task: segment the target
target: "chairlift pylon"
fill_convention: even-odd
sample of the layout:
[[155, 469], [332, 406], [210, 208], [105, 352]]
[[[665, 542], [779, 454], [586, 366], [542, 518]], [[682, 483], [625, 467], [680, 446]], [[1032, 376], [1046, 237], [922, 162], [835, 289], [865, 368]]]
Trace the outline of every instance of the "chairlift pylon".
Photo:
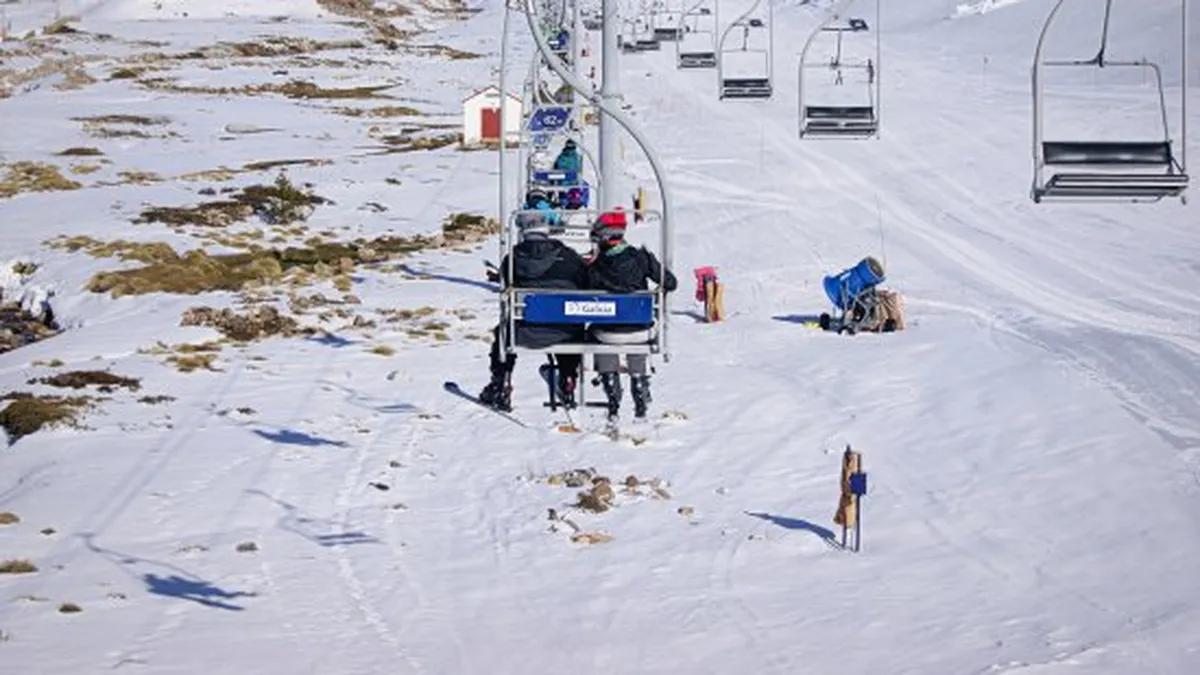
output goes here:
[[[1037, 44], [1032, 71], [1034, 176], [1031, 196], [1036, 204], [1046, 200], [1101, 200], [1158, 201], [1167, 197], [1178, 197], [1184, 201], [1189, 181], [1186, 163], [1187, 139], [1187, 99], [1188, 71], [1187, 0], [1180, 0], [1181, 25], [1181, 116], [1178, 155], [1173, 144], [1161, 66], [1146, 59], [1114, 60], [1107, 56], [1113, 0], [1106, 0], [1098, 53], [1091, 58], [1075, 60], [1044, 60], [1043, 51], [1048, 33], [1065, 1], [1058, 0], [1046, 20]], [[1045, 139], [1045, 86], [1043, 70], [1047, 68], [1133, 68], [1151, 72], [1157, 88], [1162, 127], [1161, 135], [1154, 139], [1127, 140], [1049, 141]], [[1057, 167], [1048, 180], [1044, 175], [1048, 167]]]
[[[753, 6], [731, 23], [722, 34], [718, 44], [718, 95], [721, 100], [728, 98], [749, 99], [761, 99], [770, 98], [773, 93], [773, 44], [774, 34], [773, 5], [771, 0], [756, 0]], [[730, 54], [741, 54], [761, 54], [763, 61], [761, 76], [752, 76], [726, 77], [726, 61]], [[766, 47], [751, 48], [750, 39], [753, 32], [766, 32]], [[740, 47], [730, 48], [725, 45], [736, 29], [740, 29], [742, 41]], [[752, 16], [765, 1], [767, 8], [767, 17], [765, 22], [760, 18]]]
[[[860, 17], [844, 18], [846, 10], [854, 4], [854, 0], [846, 0], [831, 9], [829, 16], [811, 33], [802, 49], [798, 73], [799, 134], [801, 138], [850, 138], [863, 139], [879, 136], [881, 105], [880, 70], [881, 54], [881, 0], [875, 0], [873, 24]], [[827, 70], [833, 73], [834, 86], [847, 86], [846, 73], [862, 73], [860, 84], [865, 85], [866, 98], [853, 103], [814, 103], [806, 75], [807, 71]], [[874, 57], [854, 59], [847, 57], [843, 51], [846, 38], [865, 33], [874, 35]], [[818, 62], [809, 60], [812, 48], [819, 36], [833, 36], [834, 50], [826, 61]]]

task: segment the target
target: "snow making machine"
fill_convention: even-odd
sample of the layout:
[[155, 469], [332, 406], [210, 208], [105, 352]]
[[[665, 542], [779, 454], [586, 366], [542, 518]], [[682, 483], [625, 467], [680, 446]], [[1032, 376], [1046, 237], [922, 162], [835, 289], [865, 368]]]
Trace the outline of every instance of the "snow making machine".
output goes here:
[[[1032, 71], [1033, 109], [1033, 156], [1034, 172], [1032, 198], [1037, 203], [1047, 200], [1099, 200], [1158, 201], [1169, 196], [1184, 199], [1189, 180], [1186, 163], [1187, 141], [1188, 37], [1188, 1], [1179, 0], [1180, 77], [1179, 84], [1180, 107], [1178, 144], [1173, 143], [1162, 65], [1147, 59], [1114, 59], [1109, 57], [1114, 0], [1105, 0], [1098, 50], [1094, 57], [1083, 59], [1048, 59], [1043, 55], [1048, 35], [1066, 0], [1058, 0], [1045, 22], [1037, 44]], [[1130, 71], [1142, 73], [1153, 84], [1156, 95], [1159, 129], [1139, 138], [1104, 138], [1088, 140], [1046, 140], [1046, 75], [1048, 70], [1089, 69], [1099, 76], [1106, 71]], [[1093, 106], [1087, 114], [1098, 115], [1110, 106]], [[1136, 3], [1126, 3], [1125, 7], [1133, 8]]]
[[[770, 0], [757, 0], [750, 8], [726, 28], [718, 43], [718, 88], [719, 99], [769, 99], [773, 93], [773, 40], [774, 36], [773, 7]], [[765, 2], [767, 8], [765, 20], [754, 15]], [[739, 73], [731, 75], [734, 65], [731, 61], [738, 61]], [[730, 37], [736, 33], [740, 38], [740, 45], [736, 44], [736, 37], [731, 46]], [[745, 70], [747, 66], [752, 70]]]
[[[850, 0], [834, 6], [828, 17], [811, 33], [802, 49], [798, 74], [799, 134], [801, 138], [869, 138], [878, 136], [880, 120], [880, 61], [881, 55], [880, 0], [875, 0], [871, 23], [861, 17], [847, 18], [845, 12], [856, 3]], [[820, 92], [815, 92], [809, 71], [827, 71], [831, 79], [829, 85]], [[833, 41], [828, 58], [816, 60], [813, 47], [818, 42]], [[851, 53], [850, 49], [856, 46], [868, 47]], [[821, 100], [822, 93], [828, 100]]]

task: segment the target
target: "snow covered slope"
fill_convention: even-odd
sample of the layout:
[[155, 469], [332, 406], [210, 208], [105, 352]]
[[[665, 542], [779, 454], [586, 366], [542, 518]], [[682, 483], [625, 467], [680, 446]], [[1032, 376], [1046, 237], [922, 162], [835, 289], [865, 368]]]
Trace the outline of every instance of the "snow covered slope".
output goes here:
[[[52, 162], [84, 188], [0, 199], [1, 257], [40, 265], [25, 282], [51, 290], [64, 334], [0, 356], [0, 392], [65, 393], [30, 381], [73, 370], [104, 370], [141, 380], [139, 392], [85, 390], [98, 400], [75, 427], [44, 429], [0, 451], [0, 509], [21, 519], [0, 527], [0, 560], [29, 559], [38, 573], [0, 576], [0, 663], [23, 672], [68, 673], [130, 668], [147, 672], [654, 673], [1194, 673], [1200, 654], [1200, 271], [1196, 205], [1034, 205], [1030, 200], [1028, 62], [1049, 1], [1033, 0], [961, 15], [962, 1], [885, 2], [883, 138], [865, 143], [797, 140], [795, 55], [821, 9], [799, 2], [778, 9], [775, 99], [717, 103], [712, 72], [676, 72], [670, 50], [624, 58], [625, 100], [667, 161], [677, 202], [676, 273], [715, 264], [727, 286], [728, 322], [696, 323], [687, 287], [675, 299], [673, 360], [657, 370], [653, 419], [614, 442], [600, 433], [599, 410], [582, 413], [583, 434], [560, 433], [563, 416], [543, 409], [535, 358], [518, 361], [515, 403], [527, 430], [443, 393], [444, 379], [481, 387], [496, 297], [480, 273], [495, 244], [427, 250], [398, 261], [355, 267], [347, 293], [320, 277], [306, 287], [248, 294], [287, 309], [323, 333], [221, 345], [209, 370], [178, 372], [158, 346], [217, 340], [213, 329], [178, 325], [189, 307], [245, 305], [237, 293], [112, 297], [83, 290], [93, 273], [140, 264], [45, 247], [58, 234], [229, 251], [209, 230], [132, 222], [149, 207], [200, 204], [202, 192], [270, 182], [280, 170], [246, 167], [284, 160], [288, 177], [329, 199], [295, 235], [253, 221], [234, 229], [299, 246], [315, 235], [333, 241], [434, 232], [451, 212], [495, 213], [496, 156], [450, 148], [399, 152], [389, 136], [435, 137], [458, 119], [460, 98], [494, 77], [502, 2], [485, 2], [477, 15], [423, 14], [435, 31], [412, 42], [485, 53], [474, 61], [373, 43], [364, 28], [301, 8], [283, 22], [272, 11], [205, 22], [176, 15], [128, 17], [121, 1], [96, 6], [77, 25], [92, 35], [54, 37], [50, 53], [4, 43], [4, 70], [78, 54], [95, 83], [59, 91], [60, 75], [22, 81], [0, 105], [0, 162]], [[907, 294], [910, 330], [848, 338], [807, 329], [805, 319], [826, 309], [819, 280], [871, 253], [886, 259], [891, 285]], [[847, 443], [864, 452], [873, 487], [865, 505], [865, 550], [856, 556], [830, 545], [840, 454]], [[1126, 128], [1143, 110], [1145, 86], [1071, 83], [1066, 91], [1079, 126]], [[1121, 39], [1141, 52], [1172, 55], [1171, 3], [1152, 1]], [[341, 100], [235, 93], [235, 88], [300, 80], [331, 89], [387, 85], [386, 99]], [[617, 506], [601, 514], [574, 509], [578, 491], [552, 475], [592, 467], [615, 482]], [[271, 43], [271, 35], [327, 42], [321, 51], [263, 57], [203, 51], [217, 44]], [[71, 119], [136, 113], [168, 120], [140, 127]], [[390, 118], [338, 109], [413, 106], [422, 114]], [[565, 521], [613, 540], [586, 546]], [[631, 191], [647, 170], [630, 152], [627, 181]], [[97, 146], [101, 158], [55, 156], [73, 146]], [[1093, 44], [1083, 31], [1064, 37], [1066, 51]], [[148, 62], [136, 83], [109, 75]], [[200, 50], [207, 58], [152, 59]]]

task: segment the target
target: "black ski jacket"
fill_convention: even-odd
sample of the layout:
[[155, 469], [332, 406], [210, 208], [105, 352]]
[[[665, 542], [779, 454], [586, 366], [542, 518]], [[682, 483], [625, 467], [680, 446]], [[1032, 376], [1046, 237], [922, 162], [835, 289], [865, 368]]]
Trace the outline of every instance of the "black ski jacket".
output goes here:
[[677, 288], [677, 280], [670, 270], [664, 271], [655, 255], [644, 248], [635, 248], [631, 246], [614, 255], [610, 255], [600, 252], [587, 268], [587, 285], [589, 289], [620, 293], [628, 293], [649, 290], [649, 281], [657, 283], [662, 279], [664, 290], [671, 292]]
[[[657, 284], [661, 282], [665, 291], [672, 292], [677, 288], [677, 280], [670, 270], [664, 269], [654, 254], [644, 248], [635, 248], [630, 246], [616, 254], [610, 255], [600, 252], [587, 268], [587, 285], [588, 289], [620, 293], [628, 293], [649, 290], [649, 281]], [[603, 331], [623, 333], [635, 332], [647, 328], [643, 325], [607, 324], [602, 327]]]
[[558, 289], [570, 290], [583, 288], [587, 281], [586, 266], [578, 253], [558, 240], [526, 234], [526, 238], [513, 248], [512, 270], [513, 280], [509, 285], [509, 260], [506, 256], [500, 266], [501, 274], [507, 285], [523, 288]]
[[[587, 281], [587, 268], [581, 256], [575, 251], [558, 240], [534, 234], [526, 234], [525, 238], [513, 248], [512, 269], [513, 282], [509, 284], [509, 258], [505, 257], [501, 263], [501, 276], [509, 287], [524, 288], [571, 290], [583, 288]], [[583, 341], [583, 331], [581, 326], [521, 322], [517, 329], [516, 341], [519, 345], [531, 348], [544, 348], [565, 342]]]

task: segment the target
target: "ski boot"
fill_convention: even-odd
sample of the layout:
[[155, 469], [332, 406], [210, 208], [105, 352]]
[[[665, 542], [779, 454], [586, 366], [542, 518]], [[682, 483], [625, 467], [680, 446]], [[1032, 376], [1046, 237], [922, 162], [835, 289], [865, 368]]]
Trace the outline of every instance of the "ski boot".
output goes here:
[[559, 371], [557, 381], [557, 390], [558, 396], [564, 408], [571, 410], [577, 407], [576, 395], [577, 377], [576, 373], [569, 373]]
[[607, 398], [608, 417], [610, 421], [614, 420], [618, 417], [622, 391], [619, 373], [601, 373], [601, 383]]
[[502, 376], [498, 377], [494, 375], [491, 381], [481, 392], [478, 397], [480, 402], [484, 405], [503, 412], [512, 412], [511, 398], [512, 388], [508, 382], [506, 377]]
[[635, 407], [635, 417], [640, 419], [646, 416], [648, 405], [652, 400], [650, 389], [650, 380], [649, 375], [633, 375], [631, 378], [631, 394]]

